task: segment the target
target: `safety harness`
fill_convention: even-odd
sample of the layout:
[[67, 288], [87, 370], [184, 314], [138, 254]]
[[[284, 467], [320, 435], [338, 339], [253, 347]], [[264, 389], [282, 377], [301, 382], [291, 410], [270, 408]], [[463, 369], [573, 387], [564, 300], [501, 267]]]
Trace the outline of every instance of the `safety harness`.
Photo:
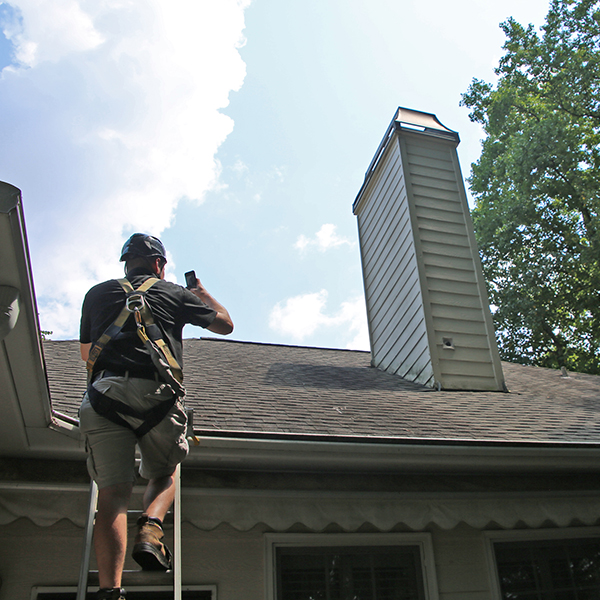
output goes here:
[[[159, 279], [150, 276], [136, 290], [127, 279], [117, 279], [126, 294], [125, 305], [115, 320], [104, 332], [90, 350], [89, 357], [86, 365], [88, 372], [88, 385], [87, 392], [90, 403], [96, 412], [113, 422], [133, 430], [137, 437], [142, 437], [164, 418], [178, 399], [185, 395], [185, 390], [182, 384], [183, 378], [182, 370], [162, 337], [162, 332], [154, 320], [151, 309], [145, 300], [146, 293]], [[144, 344], [159, 375], [171, 390], [172, 396], [144, 412], [137, 411], [125, 403], [112, 399], [98, 391], [93, 385], [93, 368], [102, 351], [109, 342], [118, 335], [133, 313], [137, 329], [137, 334]], [[142, 424], [136, 428], [120, 416], [121, 414], [143, 420]]]

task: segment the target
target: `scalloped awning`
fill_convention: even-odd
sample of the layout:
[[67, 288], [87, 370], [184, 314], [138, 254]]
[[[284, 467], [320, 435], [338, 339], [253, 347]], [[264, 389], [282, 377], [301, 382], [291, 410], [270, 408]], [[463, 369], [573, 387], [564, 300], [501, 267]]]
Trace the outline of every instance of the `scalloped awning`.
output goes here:
[[[461, 522], [479, 529], [492, 525], [510, 529], [518, 525], [536, 528], [550, 524], [563, 528], [572, 524], [596, 525], [600, 520], [600, 494], [552, 494], [538, 493], [525, 496], [516, 494], [480, 495], [445, 495], [344, 493], [229, 491], [193, 488], [183, 490], [182, 501], [183, 520], [206, 532], [225, 522], [239, 531], [246, 531], [261, 523], [277, 531], [285, 531], [299, 522], [313, 531], [321, 531], [333, 523], [348, 531], [356, 531], [366, 522], [382, 531], [388, 531], [400, 525], [415, 530], [422, 530], [432, 523], [444, 529], [452, 529]], [[72, 486], [68, 489], [47, 488], [43, 489], [22, 485], [14, 489], [0, 489], [0, 524], [7, 524], [24, 516], [40, 526], [50, 526], [63, 518], [83, 527], [87, 510], [88, 490], [82, 486]]]

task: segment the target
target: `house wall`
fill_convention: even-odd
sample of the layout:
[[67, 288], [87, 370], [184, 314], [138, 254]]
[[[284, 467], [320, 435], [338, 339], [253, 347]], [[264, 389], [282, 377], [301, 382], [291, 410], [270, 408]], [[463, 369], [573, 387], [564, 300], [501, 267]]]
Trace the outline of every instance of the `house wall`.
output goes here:
[[[0, 591], [0, 600], [30, 600], [32, 586], [74, 586], [77, 582], [83, 530], [66, 520], [49, 527], [38, 527], [27, 519], [20, 519], [12, 524], [0, 527], [0, 576], [3, 582]], [[248, 532], [239, 532], [224, 524], [210, 532], [201, 531], [188, 524], [183, 524], [183, 584], [217, 584], [218, 600], [265, 600], [265, 552], [264, 527], [259, 526]], [[481, 564], [481, 551], [469, 549], [473, 542], [481, 544], [481, 533], [464, 527], [465, 531], [434, 531], [434, 551], [440, 589], [440, 600], [453, 600], [458, 597], [477, 600], [490, 598], [482, 590], [482, 585], [474, 586], [474, 582], [485, 581], [485, 573], [475, 573], [473, 569], [481, 570], [486, 566]], [[126, 568], [136, 568], [129, 558]]]
[[[0, 576], [3, 582], [0, 591], [0, 600], [30, 600], [32, 586], [74, 586], [77, 581], [83, 530], [65, 519], [49, 527], [38, 527], [27, 519], [20, 519], [10, 524], [0, 527]], [[266, 527], [258, 525], [250, 531], [240, 532], [224, 524], [209, 532], [199, 530], [188, 524], [183, 524], [183, 584], [216, 584], [218, 600], [265, 600], [265, 539]], [[450, 530], [443, 530], [433, 525], [425, 529], [431, 534], [439, 600], [494, 600], [491, 585], [491, 568], [486, 550], [486, 539], [483, 531], [461, 524]], [[129, 559], [126, 568], [134, 568]]]
[[[83, 530], [65, 519], [49, 527], [39, 527], [28, 519], [22, 518], [8, 525], [0, 526], [0, 600], [30, 600], [33, 586], [77, 586], [83, 536]], [[203, 532], [185, 522], [182, 527], [183, 584], [217, 584], [219, 600], [264, 600], [264, 547], [263, 532], [260, 527], [248, 532], [238, 532], [225, 524], [210, 532]], [[137, 569], [136, 565], [128, 555], [125, 569]], [[134, 536], [134, 529], [130, 529], [130, 536]]]
[[[315, 538], [315, 544], [328, 545], [337, 535], [354, 534], [349, 541], [337, 541], [343, 545], [382, 545], [398, 534], [403, 539], [392, 543], [425, 544], [432, 552], [423, 556], [431, 562], [439, 600], [498, 600], [495, 590], [494, 560], [489, 550], [492, 539], [524, 539], [542, 536], [570, 537], [600, 536], [600, 480], [596, 473], [509, 474], [489, 473], [421, 473], [383, 474], [222, 471], [189, 469], [184, 472], [183, 513], [188, 515], [182, 526], [183, 582], [189, 585], [216, 585], [219, 600], [269, 600], [269, 552], [275, 539], [286, 538], [285, 543], [306, 545], [306, 534]], [[32, 586], [76, 586], [79, 573], [87, 495], [84, 485], [69, 492], [67, 483], [50, 490], [46, 482], [41, 505], [37, 493], [25, 489], [13, 504], [6, 501], [16, 491], [0, 491], [1, 522], [0, 529], [0, 600], [30, 600]], [[27, 515], [49, 524], [51, 510], [65, 517], [48, 526], [38, 526], [25, 516], [8, 523], [17, 501]], [[69, 465], [56, 463], [56, 470], [69, 474]], [[73, 470], [72, 479], [84, 478], [85, 473]], [[137, 507], [141, 494], [134, 493], [133, 507]], [[126, 569], [138, 568], [128, 557]], [[10, 473], [9, 462], [5, 462], [4, 474]], [[172, 533], [172, 527], [167, 527], [167, 542]], [[361, 512], [366, 502], [372, 509]], [[231, 525], [237, 517], [237, 529]], [[136, 531], [132, 523], [130, 537]]]
[[490, 585], [490, 573], [493, 566], [488, 564], [485, 549], [485, 540], [482, 532], [466, 525], [462, 524], [451, 530], [443, 530], [434, 526], [430, 529], [432, 534], [439, 591], [439, 600], [492, 600]]
[[39, 527], [27, 518], [21, 518], [7, 525], [0, 526], [0, 576], [2, 583], [0, 590], [0, 600], [29, 600], [31, 596], [31, 587], [37, 585], [72, 585], [77, 582], [81, 550], [82, 529], [77, 527], [67, 520], [63, 520], [49, 527]]

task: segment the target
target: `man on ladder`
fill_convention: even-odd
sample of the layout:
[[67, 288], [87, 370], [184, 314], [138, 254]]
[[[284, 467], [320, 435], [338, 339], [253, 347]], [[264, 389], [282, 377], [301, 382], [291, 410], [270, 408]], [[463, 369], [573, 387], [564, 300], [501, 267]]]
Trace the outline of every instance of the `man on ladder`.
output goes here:
[[138, 534], [134, 542], [133, 557], [146, 570], [168, 570], [171, 566], [170, 552], [162, 542], [162, 522], [173, 501], [175, 490], [173, 475], [177, 466], [187, 456], [186, 417], [182, 402], [184, 393], [182, 382], [182, 329], [187, 322], [226, 336], [234, 328], [228, 311], [207, 292], [198, 279], [186, 289], [165, 280], [166, 251], [159, 239], [136, 232], [124, 245], [120, 260], [125, 262], [126, 279], [106, 281], [89, 289], [83, 304], [80, 333], [81, 355], [88, 368], [88, 388], [80, 408], [80, 429], [85, 438], [90, 475], [98, 485], [98, 509], [94, 531], [94, 543], [99, 575], [98, 600], [119, 600], [126, 597], [121, 582], [127, 543], [127, 510], [135, 478], [135, 448], [137, 443], [141, 454], [140, 475], [149, 480], [143, 499], [144, 513], [138, 522]]

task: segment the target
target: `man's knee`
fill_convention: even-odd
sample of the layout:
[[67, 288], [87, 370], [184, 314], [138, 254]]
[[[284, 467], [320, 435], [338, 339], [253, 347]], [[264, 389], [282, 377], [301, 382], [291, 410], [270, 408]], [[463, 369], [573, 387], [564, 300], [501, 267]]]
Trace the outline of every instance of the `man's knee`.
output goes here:
[[113, 512], [121, 512], [127, 509], [131, 495], [133, 486], [131, 482], [124, 482], [107, 486], [100, 489], [98, 495], [98, 509]]

